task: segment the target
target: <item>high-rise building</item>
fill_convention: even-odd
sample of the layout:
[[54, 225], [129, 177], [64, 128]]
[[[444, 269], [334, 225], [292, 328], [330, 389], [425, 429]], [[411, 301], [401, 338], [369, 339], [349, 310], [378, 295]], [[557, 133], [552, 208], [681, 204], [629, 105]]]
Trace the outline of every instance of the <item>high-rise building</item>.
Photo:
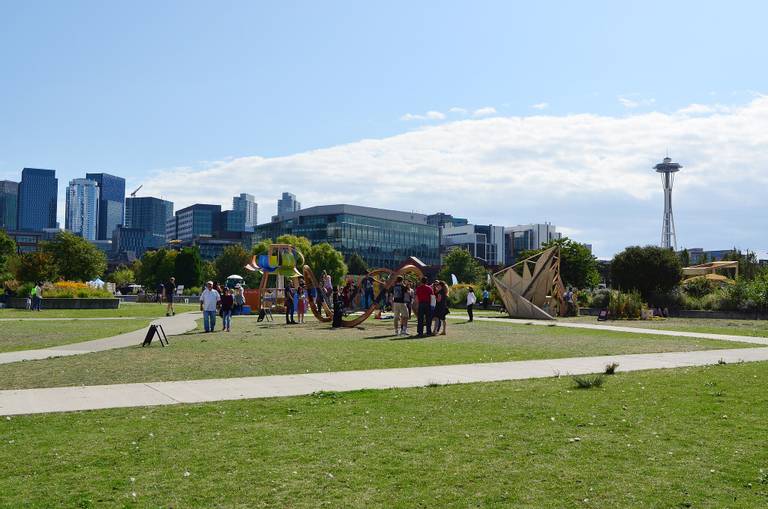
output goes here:
[[244, 212], [245, 227], [247, 231], [253, 231], [253, 230], [257, 224], [257, 216], [258, 206], [253, 195], [245, 193], [241, 193], [239, 197], [233, 197], [233, 203], [232, 207], [234, 211], [240, 211]]
[[17, 230], [18, 206], [19, 183], [10, 181], [0, 181], [0, 229], [13, 230]]
[[161, 247], [165, 244], [166, 236], [166, 225], [169, 219], [173, 219], [173, 211], [174, 205], [172, 202], [152, 197], [130, 197], [125, 200], [125, 227], [127, 228], [143, 230], [147, 233], [146, 248], [157, 248]]
[[97, 240], [111, 240], [113, 232], [118, 225], [124, 224], [125, 184], [125, 179], [123, 178], [104, 173], [86, 173], [86, 179], [92, 180], [98, 183], [100, 193], [99, 204], [99, 210]]
[[24, 230], [40, 231], [44, 229], [56, 228], [58, 181], [55, 175], [55, 170], [30, 168], [23, 168], [22, 177], [19, 187], [18, 218], [17, 229]]
[[175, 213], [175, 236], [166, 240], [190, 241], [195, 237], [203, 236], [212, 237], [217, 235], [221, 230], [221, 205], [199, 204], [194, 205], [181, 209]]
[[88, 240], [93, 241], [97, 240], [97, 234], [100, 199], [100, 190], [97, 182], [89, 179], [73, 179], [68, 185], [66, 196], [65, 228], [70, 231]]
[[561, 233], [556, 231], [556, 226], [549, 223], [537, 224], [520, 225], [504, 228], [506, 245], [505, 248], [505, 264], [509, 265], [517, 261], [519, 253], [523, 251], [541, 249], [544, 244], [561, 238]]
[[487, 265], [504, 265], [506, 260], [505, 253], [506, 247], [504, 227], [500, 226], [467, 224], [454, 226], [449, 222], [440, 228], [441, 249], [447, 251], [458, 248], [465, 249], [473, 256]]
[[302, 208], [300, 202], [296, 201], [296, 197], [293, 193], [283, 192], [282, 194], [282, 198], [278, 200], [277, 207], [277, 215], [280, 216], [290, 213], [298, 211]]
[[442, 212], [438, 212], [427, 216], [427, 223], [438, 227], [451, 226], [455, 227], [458, 226], [463, 226], [468, 224], [468, 219], [464, 218], [458, 218], [446, 213]]

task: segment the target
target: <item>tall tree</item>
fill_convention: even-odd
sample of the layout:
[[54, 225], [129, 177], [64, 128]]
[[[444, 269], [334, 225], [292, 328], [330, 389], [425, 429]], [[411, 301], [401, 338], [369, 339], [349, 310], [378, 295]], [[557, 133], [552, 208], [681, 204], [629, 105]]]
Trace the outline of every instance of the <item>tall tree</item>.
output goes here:
[[107, 266], [106, 255], [91, 243], [84, 239], [70, 232], [65, 231], [57, 234], [53, 240], [42, 244], [41, 250], [52, 255], [57, 266], [59, 276], [66, 280], [79, 281], [89, 281], [105, 273]]
[[17, 247], [15, 241], [11, 238], [2, 230], [0, 230], [0, 282], [4, 282], [14, 277], [10, 269], [10, 263], [15, 258]]
[[107, 280], [111, 282], [115, 283], [116, 287], [122, 287], [134, 283], [135, 279], [135, 273], [130, 268], [124, 267], [120, 267], [107, 276]]
[[328, 243], [319, 243], [310, 247], [309, 254], [305, 254], [306, 262], [311, 268], [318, 278], [324, 270], [330, 275], [334, 284], [338, 284], [347, 273], [347, 267], [344, 261], [343, 255]]
[[175, 259], [178, 253], [174, 250], [169, 250], [165, 248], [161, 248], [157, 250], [145, 252], [141, 259], [140, 269], [136, 275], [138, 283], [149, 289], [154, 289], [161, 283], [165, 283], [175, 272]]
[[679, 255], [680, 262], [682, 267], [687, 267], [691, 265], [690, 258], [690, 254], [687, 248], [684, 248], [683, 250], [679, 252], [678, 257]]
[[485, 277], [485, 270], [482, 266], [467, 250], [459, 248], [449, 250], [443, 260], [443, 265], [441, 270], [438, 275], [438, 278], [450, 284], [452, 280], [451, 275], [455, 275], [459, 283], [476, 284], [483, 281]]
[[614, 286], [624, 291], [637, 290], [646, 301], [665, 296], [680, 282], [682, 275], [680, 261], [678, 257], [672, 250], [655, 246], [633, 246], [626, 249], [614, 257], [611, 264], [611, 273]]
[[16, 275], [16, 279], [22, 282], [33, 282], [53, 281], [58, 280], [57, 267], [53, 254], [42, 251], [35, 252], [25, 253], [20, 256]]
[[297, 249], [306, 257], [310, 250], [312, 245], [310, 240], [305, 237], [285, 234], [278, 237], [276, 243], [281, 244], [289, 244]]
[[360, 275], [367, 274], [370, 270], [368, 266], [361, 256], [357, 253], [352, 253], [347, 263], [349, 274]]
[[175, 276], [177, 284], [187, 287], [196, 287], [201, 285], [203, 269], [202, 264], [203, 264], [198, 247], [185, 247], [176, 255], [174, 264], [175, 268]]
[[228, 276], [234, 274], [240, 275], [244, 277], [246, 271], [245, 266], [251, 261], [251, 255], [245, 250], [241, 244], [235, 244], [225, 247], [222, 253], [214, 262], [216, 267], [217, 279], [224, 282]]

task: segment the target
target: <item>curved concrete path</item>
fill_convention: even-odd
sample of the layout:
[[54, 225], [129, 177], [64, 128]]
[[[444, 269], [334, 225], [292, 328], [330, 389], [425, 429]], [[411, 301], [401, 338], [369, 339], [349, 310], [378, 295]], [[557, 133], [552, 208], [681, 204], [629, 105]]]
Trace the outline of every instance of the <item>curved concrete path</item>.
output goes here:
[[[56, 357], [76, 355], [140, 345], [146, 335], [147, 327], [138, 330], [111, 337], [41, 349], [0, 353], [0, 364], [16, 362], [27, 360], [37, 360]], [[168, 336], [181, 334], [196, 329], [196, 319], [200, 317], [200, 312], [188, 312], [169, 317], [162, 317], [154, 320], [150, 323], [161, 324]]]
[[502, 381], [604, 372], [606, 364], [613, 362], [619, 363], [618, 371], [629, 371], [711, 365], [723, 362], [729, 363], [763, 361], [768, 360], [768, 348], [737, 349], [649, 354], [636, 354], [475, 364], [386, 369], [238, 378], [51, 388], [0, 391], [0, 415], [11, 415], [194, 403], [260, 398], [305, 395], [320, 391], [351, 391], [367, 389], [408, 388], [428, 385]]

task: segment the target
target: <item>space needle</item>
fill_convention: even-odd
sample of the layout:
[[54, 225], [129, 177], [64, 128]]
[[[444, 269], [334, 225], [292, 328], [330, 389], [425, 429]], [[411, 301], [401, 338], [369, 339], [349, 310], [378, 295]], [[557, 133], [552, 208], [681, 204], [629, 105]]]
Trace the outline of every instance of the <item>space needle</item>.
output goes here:
[[671, 249], [676, 251], [677, 247], [673, 213], [672, 206], [672, 190], [674, 182], [674, 176], [682, 167], [680, 164], [672, 162], [671, 158], [665, 157], [662, 162], [654, 166], [655, 171], [661, 174], [664, 193], [664, 205], [663, 222], [661, 240], [661, 247]]

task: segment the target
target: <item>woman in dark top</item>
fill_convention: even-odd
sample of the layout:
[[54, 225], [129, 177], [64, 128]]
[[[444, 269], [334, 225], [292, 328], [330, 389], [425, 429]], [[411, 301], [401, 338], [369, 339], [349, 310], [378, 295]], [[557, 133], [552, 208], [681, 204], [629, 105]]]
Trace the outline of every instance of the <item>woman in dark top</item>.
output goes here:
[[438, 328], [440, 331], [439, 335], [446, 335], [446, 317], [449, 312], [447, 299], [448, 297], [448, 289], [446, 283], [442, 281], [438, 281], [436, 296], [435, 318], [439, 320]]
[[342, 326], [343, 302], [341, 297], [339, 294], [338, 287], [333, 287], [332, 299], [333, 305], [333, 315], [332, 328], [337, 328]]
[[231, 290], [226, 286], [224, 290], [224, 295], [221, 296], [220, 305], [221, 314], [223, 326], [222, 331], [231, 332], [231, 322], [232, 312], [234, 305], [234, 297]]

